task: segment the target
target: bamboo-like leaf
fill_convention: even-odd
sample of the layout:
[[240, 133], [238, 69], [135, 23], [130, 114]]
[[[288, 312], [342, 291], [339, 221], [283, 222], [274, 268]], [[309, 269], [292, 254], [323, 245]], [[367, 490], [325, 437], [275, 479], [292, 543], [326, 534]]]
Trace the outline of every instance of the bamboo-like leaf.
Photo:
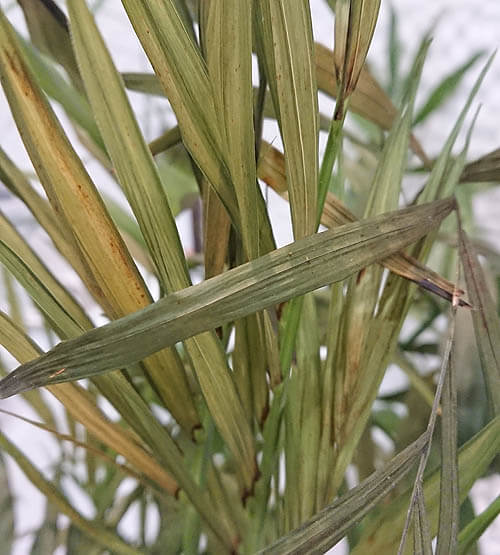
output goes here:
[[9, 483], [7, 470], [4, 458], [0, 452], [0, 536], [2, 539], [2, 548], [6, 553], [10, 553], [12, 549], [14, 538], [14, 499], [11, 493]]
[[[384, 259], [381, 263], [389, 270], [446, 299], [451, 301], [454, 293], [462, 294], [461, 290], [456, 290], [456, 286], [415, 259], [402, 252]], [[270, 187], [283, 197], [287, 199], [287, 186], [284, 167], [284, 158], [282, 153], [267, 143], [263, 142], [258, 169], [259, 178], [266, 182]], [[326, 198], [321, 219], [321, 223], [329, 228], [356, 221], [354, 214], [337, 198], [329, 192]], [[460, 304], [464, 303], [461, 299]]]
[[493, 151], [466, 165], [460, 178], [460, 183], [475, 182], [496, 182], [500, 181], [500, 149], [495, 149]]
[[154, 0], [146, 3], [127, 0], [121, 1], [166, 93], [176, 115], [185, 145], [202, 171], [207, 177], [223, 202], [237, 228], [239, 228], [239, 219], [235, 194], [230, 185], [229, 173], [226, 164], [219, 118], [217, 113], [212, 86], [208, 78], [206, 66], [195, 44], [184, 26], [173, 0], [165, 2]]
[[[163, 283], [169, 290], [189, 286], [188, 272], [176, 226], [156, 167], [133, 114], [122, 83], [91, 14], [84, 1], [78, 0], [69, 5], [71, 32], [76, 53], [87, 93], [117, 175], [136, 217], [149, 250], [157, 267]], [[95, 68], [99, 64], [99, 79], [96, 79]]]
[[[69, 6], [72, 36], [85, 85], [109, 153], [114, 164], [119, 179], [126, 193], [164, 285], [169, 291], [181, 289], [190, 285], [190, 280], [175, 222], [150, 152], [142, 136], [127, 99], [124, 88], [85, 2], [76, 0]], [[243, 477], [244, 490], [250, 491], [256, 474], [255, 454], [252, 434], [239, 399], [222, 351], [214, 334], [209, 332], [186, 342], [186, 348], [192, 362], [207, 403], [221, 433], [236, 458]], [[239, 212], [247, 217], [241, 221], [246, 225], [245, 237], [251, 235], [249, 217], [254, 217], [257, 210], [248, 208]], [[255, 190], [255, 175], [252, 183], [251, 175], [241, 175], [238, 184], [250, 180], [251, 186]], [[256, 172], [253, 150], [253, 137], [249, 137], [251, 150], [250, 162]], [[96, 81], [94, 67], [100, 66], [101, 79]], [[248, 85], [251, 110], [251, 71]], [[241, 151], [231, 158], [241, 161]], [[258, 235], [252, 253], [257, 253]], [[173, 395], [177, 395], [176, 387], [171, 386]], [[251, 64], [249, 42], [247, 55]], [[236, 139], [232, 136], [233, 145]]]
[[81, 260], [76, 254], [70, 239], [65, 235], [54, 220], [54, 216], [50, 206], [46, 200], [42, 198], [33, 188], [25, 176], [15, 165], [0, 147], [0, 179], [9, 190], [24, 202], [45, 231], [46, 231], [56, 247], [66, 260], [68, 260], [79, 275], [86, 275], [81, 264]]
[[456, 90], [465, 75], [469, 70], [483, 54], [483, 52], [477, 52], [471, 56], [468, 60], [448, 75], [444, 77], [440, 83], [432, 90], [427, 99], [417, 113], [414, 119], [414, 126], [422, 122], [433, 112], [437, 110]]
[[308, 237], [192, 287], [172, 294], [136, 313], [91, 331], [77, 339], [64, 342], [34, 363], [23, 366], [0, 382], [0, 397], [9, 396], [30, 387], [76, 379], [136, 362], [170, 344], [272, 305], [342, 279], [379, 259], [398, 251], [436, 227], [454, 208], [454, 199], [449, 199], [420, 207], [405, 209]]
[[[70, 144], [45, 97], [35, 82], [24, 60], [14, 33], [5, 16], [0, 11], [0, 77], [13, 114], [28, 152], [54, 210], [60, 214], [59, 222], [66, 235], [71, 238], [86, 271], [85, 282], [100, 304], [111, 317], [122, 316], [147, 305], [150, 298], [143, 282], [91, 179]], [[145, 363], [150, 377], [167, 406], [182, 422], [186, 422], [186, 417], [194, 429], [199, 423], [182, 366], [176, 352], [170, 350], [158, 354]]]
[[57, 507], [59, 511], [69, 517], [73, 523], [85, 533], [90, 536], [102, 546], [116, 553], [127, 555], [137, 555], [142, 552], [130, 546], [116, 534], [108, 530], [101, 524], [95, 521], [91, 521], [85, 518], [74, 508], [63, 494], [50, 481], [46, 480], [39, 471], [29, 460], [4, 434], [0, 432], [0, 447], [11, 456], [12, 456], [25, 475], [46, 498]]
[[500, 494], [486, 509], [469, 523], [465, 528], [461, 530], [458, 537], [459, 543], [457, 553], [459, 555], [465, 555], [469, 553], [472, 547], [489, 525], [497, 518], [500, 513]]
[[404, 450], [393, 458], [383, 469], [376, 472], [346, 494], [321, 511], [311, 519], [261, 552], [269, 554], [292, 553], [324, 553], [344, 537], [349, 529], [357, 523], [393, 489], [412, 469], [428, 440], [427, 435], [424, 434]]
[[369, 49], [378, 16], [380, 5], [380, 0], [337, 0], [335, 8], [335, 65], [337, 81], [340, 85], [342, 99], [348, 97], [356, 87], [357, 83]]
[[35, 298], [35, 302], [49, 303], [51, 299], [58, 299], [53, 305], [57, 312], [61, 307], [66, 319], [61, 321], [52, 310], [47, 310], [46, 315], [56, 331], [63, 337], [65, 335], [63, 330], [71, 327], [75, 323], [82, 329], [88, 329], [92, 327], [90, 321], [76, 301], [52, 275], [37, 256], [29, 247], [11, 224], [0, 214], [0, 260], [17, 278], [27, 291], [31, 293], [33, 282], [37, 281], [44, 291], [44, 300]]
[[[318, 168], [318, 124], [317, 89], [312, 56], [313, 47], [309, 3], [304, 0], [300, 0], [294, 9], [289, 9], [283, 1], [270, 1], [263, 12], [270, 20], [264, 28], [273, 35], [264, 43], [265, 55], [273, 61], [267, 64], [271, 72], [267, 79], [275, 81], [276, 95], [273, 99], [284, 144], [286, 169], [294, 234], [297, 239], [314, 232], [317, 226], [316, 215]], [[267, 50], [272, 47], [274, 51], [268, 55]]]
[[[396, 499], [383, 509], [365, 528], [358, 543], [353, 550], [353, 555], [361, 555], [369, 551], [375, 553], [392, 553], [396, 551], [403, 527], [406, 515], [406, 511], [411, 493], [411, 489]], [[461, 503], [465, 499], [475, 480], [483, 474], [493, 459], [497, 454], [500, 447], [500, 417], [496, 417], [467, 443], [460, 448], [458, 457], [460, 482], [459, 487], [459, 494]], [[425, 479], [423, 491], [425, 496], [431, 532], [431, 536], [436, 534], [438, 523], [439, 497], [440, 487], [440, 470], [437, 469]], [[409, 553], [408, 548], [404, 553]]]
[[[116, 373], [94, 379], [97, 386], [130, 425], [153, 451], [156, 461], [132, 438], [118, 425], [111, 423], [89, 398], [87, 393], [75, 384], [61, 384], [47, 387], [63, 403], [67, 410], [89, 430], [96, 437], [129, 460], [148, 477], [166, 491], [178, 495], [177, 482], [185, 491], [208, 525], [227, 547], [235, 543], [232, 530], [222, 523], [220, 513], [211, 506], [207, 497], [196, 485], [185, 467], [177, 446], [163, 427], [153, 416], [130, 382], [119, 374]], [[38, 347], [14, 325], [8, 317], [0, 311], [0, 342], [18, 361], [28, 361], [40, 355]], [[177, 480], [174, 480], [162, 467], [168, 468]]]
[[[102, 442], [124, 457], [139, 470], [165, 491], [175, 496], [179, 489], [175, 482], [154, 459], [125, 432], [122, 427], [110, 421], [92, 401], [89, 395], [81, 388], [74, 384], [65, 384], [48, 388], [51, 392], [79, 422], [85, 425], [86, 429]], [[41, 352], [11, 321], [5, 314], [0, 311], [0, 343], [16, 358], [21, 362], [26, 362], [40, 356]]]
[[460, 503], [459, 498], [459, 483], [457, 443], [457, 377], [452, 353], [450, 358], [442, 395], [441, 436], [441, 475], [439, 521], [436, 555], [443, 555], [456, 552], [458, 532]]
[[500, 414], [500, 321], [497, 313], [482, 270], [474, 249], [464, 230], [461, 228], [459, 233], [460, 245], [460, 256], [464, 270], [468, 291], [469, 298], [474, 308], [471, 312], [474, 325], [475, 334], [489, 401], [490, 411], [496, 415]]
[[64, 13], [53, 0], [46, 0], [42, 2], [35, 0], [18, 0], [25, 17], [32, 43], [42, 52], [49, 55], [59, 63], [67, 72], [73, 82], [81, 89], [82, 86], [79, 74], [78, 67], [73, 51], [68, 30], [68, 25]]

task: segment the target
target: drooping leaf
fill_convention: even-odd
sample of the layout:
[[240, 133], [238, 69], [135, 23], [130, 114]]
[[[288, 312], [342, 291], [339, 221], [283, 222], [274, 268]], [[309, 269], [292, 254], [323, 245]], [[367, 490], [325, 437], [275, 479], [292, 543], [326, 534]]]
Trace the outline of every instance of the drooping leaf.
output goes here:
[[[389, 270], [450, 301], [457, 287], [453, 284], [415, 259], [402, 252], [383, 260], [382, 264]], [[258, 169], [259, 177], [275, 191], [286, 199], [287, 195], [287, 186], [285, 174], [283, 154], [269, 144], [263, 141]], [[323, 212], [321, 218], [321, 223], [329, 228], [355, 221], [356, 217], [339, 199], [329, 192], [326, 197]]]

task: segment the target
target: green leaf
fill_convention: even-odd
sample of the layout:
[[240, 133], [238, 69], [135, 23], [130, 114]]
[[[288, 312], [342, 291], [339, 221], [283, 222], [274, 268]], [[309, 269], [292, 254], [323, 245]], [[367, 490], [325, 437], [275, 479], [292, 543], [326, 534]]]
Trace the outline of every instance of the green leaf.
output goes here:
[[11, 493], [10, 488], [7, 471], [4, 458], [0, 452], [0, 537], [2, 540], [2, 550], [6, 553], [11, 553], [14, 539], [14, 499]]
[[[360, 555], [368, 552], [377, 553], [392, 553], [396, 551], [398, 546], [406, 516], [406, 512], [411, 494], [411, 488], [384, 508], [380, 512], [366, 527], [363, 531], [359, 542], [352, 551], [353, 555]], [[467, 443], [461, 447], [458, 458], [460, 479], [459, 488], [460, 501], [464, 500], [476, 479], [483, 475], [500, 448], [500, 417], [496, 417]], [[426, 502], [430, 526], [431, 536], [436, 535], [438, 524], [439, 498], [440, 486], [440, 469], [438, 468], [425, 479], [423, 488]], [[404, 553], [409, 553], [408, 548]]]
[[59, 511], [69, 517], [75, 525], [79, 527], [83, 532], [91, 537], [103, 547], [109, 549], [113, 552], [128, 555], [137, 555], [142, 552], [128, 545], [116, 534], [108, 530], [100, 523], [86, 519], [74, 508], [60, 490], [44, 477], [40, 472], [29, 460], [4, 434], [0, 432], [0, 447], [14, 459], [26, 476], [35, 486], [49, 501], [56, 506]]
[[262, 9], [263, 17], [269, 19], [263, 26], [263, 32], [270, 34], [263, 42], [264, 56], [268, 58], [266, 66], [269, 72], [268, 81], [275, 83], [273, 98], [284, 146], [286, 169], [294, 234], [295, 238], [301, 238], [314, 232], [317, 226], [317, 222], [318, 140], [318, 123], [317, 88], [314, 68], [312, 34], [309, 5], [307, 1], [299, 0], [293, 10], [288, 8], [285, 2], [264, 0]]
[[490, 524], [494, 522], [497, 517], [500, 513], [500, 494], [485, 510], [471, 521], [460, 533], [458, 537], [459, 542], [457, 554], [460, 555], [464, 555], [468, 554], [471, 548]]
[[500, 322], [493, 299], [490, 293], [482, 270], [474, 248], [462, 227], [459, 234], [460, 245], [460, 256], [464, 270], [469, 298], [473, 308], [471, 312], [477, 344], [489, 401], [490, 410], [492, 414], [496, 415], [500, 414]]
[[255, 312], [291, 297], [298, 296], [327, 284], [341, 280], [362, 268], [403, 248], [434, 228], [454, 207], [453, 198], [418, 207], [408, 208], [311, 236], [201, 283], [170, 295], [136, 313], [89, 332], [74, 340], [64, 342], [36, 362], [25, 365], [0, 382], [0, 396], [5, 397], [31, 387], [77, 379], [133, 363], [166, 346], [203, 331]]
[[311, 519], [261, 552], [268, 554], [295, 553], [324, 553], [344, 537], [349, 529], [357, 523], [391, 491], [411, 470], [418, 459], [428, 439], [425, 434], [392, 459], [383, 469], [376, 472], [346, 494], [321, 511]]
[[439, 522], [436, 555], [445, 555], [456, 552], [459, 521], [460, 502], [459, 497], [459, 485], [457, 437], [457, 379], [455, 365], [452, 352], [450, 359], [442, 393], [441, 402], [442, 411], [441, 418], [441, 476]]
[[481, 51], [474, 54], [464, 63], [444, 78], [431, 92], [421, 108], [418, 110], [412, 125], [416, 125], [422, 122], [432, 113], [438, 110], [454, 93], [460, 84], [465, 75], [481, 56], [485, 53]]

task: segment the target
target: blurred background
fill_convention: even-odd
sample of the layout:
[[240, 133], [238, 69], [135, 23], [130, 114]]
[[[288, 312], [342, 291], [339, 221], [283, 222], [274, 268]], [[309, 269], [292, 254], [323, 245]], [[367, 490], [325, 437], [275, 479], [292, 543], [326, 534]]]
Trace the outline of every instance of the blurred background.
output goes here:
[[[416, 135], [430, 157], [440, 150], [482, 66], [499, 44], [500, 2], [496, 0], [421, 0], [398, 0], [392, 3], [383, 0], [379, 19], [369, 56], [370, 67], [381, 84], [397, 99], [397, 82], [391, 78], [389, 48], [390, 34], [397, 30], [399, 61], [392, 60], [394, 74], [406, 75], [413, 55], [423, 35], [432, 29], [433, 42], [424, 69], [417, 102], [417, 110], [444, 76], [464, 64], [471, 65], [452, 96], [417, 128]], [[76, 275], [54, 254], [49, 241], [20, 202], [7, 193], [0, 183], [0, 208], [18, 228], [57, 276], [89, 310], [97, 325], [103, 321], [98, 309], [85, 294]], [[134, 35], [119, 1], [115, 0], [94, 0], [88, 2], [94, 8], [98, 23], [120, 71], [150, 71], [150, 66]], [[475, 102], [481, 106], [469, 152], [469, 161], [500, 147], [500, 60], [496, 57]], [[45, 500], [11, 461], [7, 459], [9, 477], [16, 500], [16, 521], [21, 524], [15, 550], [18, 555], [29, 553], [34, 531], [41, 522]], [[0, 414], [0, 426], [16, 444], [20, 445], [45, 473], [51, 475], [53, 462], [59, 458], [58, 445], [50, 435], [16, 419]], [[485, 188], [476, 197], [474, 203], [477, 225], [474, 236], [483, 238], [500, 250], [500, 187]], [[155, 138], [175, 121], [166, 100], [131, 92], [130, 96], [147, 140]], [[0, 140], [2, 148], [28, 175], [32, 174], [31, 166], [12, 119], [5, 99], [0, 89]], [[126, 205], [120, 193], [107, 174], [80, 146], [71, 128], [67, 125], [67, 130], [83, 160], [90, 160], [88, 170], [102, 191], [121, 207]], [[331, 48], [333, 44], [333, 17], [325, 0], [311, 0], [315, 39]], [[277, 240], [280, 246], [292, 240], [287, 204], [271, 192], [266, 194], [272, 209], [272, 218]], [[500, 492], [500, 476], [496, 474], [477, 482], [472, 491], [472, 500], [476, 512], [483, 510]], [[47, 348], [52, 340], [44, 331], [42, 322], [26, 295], [13, 283], [23, 301], [23, 315], [32, 335], [42, 347]], [[480, 541], [482, 553], [492, 555], [500, 551], [500, 523], [497, 519]], [[187, 254], [193, 251], [192, 212], [185, 209], [178, 218], [182, 238]], [[26, 34], [22, 13], [14, 0], [0, 0], [0, 5], [19, 31]], [[69, 480], [62, 483], [67, 493], [76, 496], [82, 513], [91, 518], [93, 507], [80, 490]], [[1, 402], [2, 408], [30, 417], [35, 417], [19, 397]], [[134, 510], [124, 521], [122, 533], [126, 537], [134, 538]], [[268, 122], [265, 128], [265, 138], [277, 145], [277, 128]], [[9, 370], [17, 364], [1, 349], [1, 363]], [[320, 103], [323, 114], [331, 114], [334, 104], [322, 97]], [[389, 390], [400, 377], [394, 372], [381, 387]], [[6, 292], [0, 289], [0, 308], [6, 311]], [[56, 104], [56, 112], [64, 123], [66, 116]], [[186, 182], [186, 187], [193, 187], [193, 182]], [[155, 526], [153, 514], [150, 525]]]

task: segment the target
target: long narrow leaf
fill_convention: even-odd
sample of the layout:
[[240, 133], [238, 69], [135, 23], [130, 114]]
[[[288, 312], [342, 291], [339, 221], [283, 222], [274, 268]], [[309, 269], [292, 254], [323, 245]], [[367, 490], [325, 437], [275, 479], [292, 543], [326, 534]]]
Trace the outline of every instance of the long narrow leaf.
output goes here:
[[407, 448], [392, 459], [383, 469], [376, 472], [300, 527], [261, 552], [267, 554], [325, 552], [343, 538], [349, 529], [357, 523], [399, 483], [409, 472], [417, 461], [428, 439], [425, 433]]
[[496, 415], [500, 414], [500, 321], [495, 308], [495, 304], [488, 289], [484, 275], [474, 249], [464, 230], [460, 228], [460, 255], [464, 270], [470, 300], [474, 308], [472, 316], [477, 343], [490, 406], [490, 411]]
[[[411, 490], [406, 492], [384, 508], [364, 530], [358, 543], [353, 550], [353, 555], [361, 555], [368, 551], [374, 553], [392, 553], [396, 552], [405, 518]], [[496, 417], [467, 443], [460, 448], [459, 455], [459, 474], [461, 478], [459, 490], [460, 500], [464, 500], [476, 479], [482, 475], [498, 452], [500, 445], [500, 417]], [[424, 490], [431, 531], [431, 535], [436, 535], [438, 520], [440, 481], [440, 469], [437, 469], [424, 480]], [[409, 553], [408, 548], [405, 553]]]
[[22, 367], [0, 382], [0, 396], [5, 397], [31, 387], [77, 379], [136, 362], [166, 346], [205, 330], [214, 328], [224, 323], [252, 313], [291, 297], [298, 296], [327, 284], [341, 280], [362, 268], [403, 248], [436, 227], [454, 208], [454, 199], [449, 199], [420, 207], [409, 208], [311, 236], [211, 279], [179, 292], [173, 293], [139, 312], [91, 331], [77, 339], [63, 343], [34, 363]]
[[[275, 83], [276, 95], [273, 99], [284, 144], [286, 168], [294, 233], [296, 238], [301, 238], [313, 232], [316, 228], [316, 215], [318, 164], [318, 114], [316, 82], [312, 57], [312, 33], [308, 1], [301, 0], [296, 3], [295, 9], [289, 9], [285, 2], [279, 1], [268, 2], [263, 14], [271, 19], [265, 26], [265, 32], [270, 32], [272, 36], [264, 42], [264, 54], [272, 61], [267, 65], [272, 73], [267, 77]], [[274, 49], [272, 53], [267, 52], [270, 48]]]
[[490, 505], [461, 531], [458, 537], [459, 541], [458, 552], [457, 550], [458, 555], [465, 555], [469, 553], [473, 545], [492, 522], [497, 518], [500, 513], [500, 494]]
[[[14, 32], [4, 14], [0, 11], [0, 76], [3, 87], [26, 148], [54, 210], [60, 214], [59, 223], [71, 241], [86, 270], [85, 283], [91, 292], [110, 317], [119, 317], [143, 307], [149, 303], [150, 297], [142, 279], [83, 164], [76, 154], [46, 98], [35, 81], [22, 53]], [[199, 422], [192, 400], [183, 367], [175, 350], [167, 350], [144, 362], [148, 374], [167, 407], [184, 423], [188, 421], [191, 428], [198, 426]]]

